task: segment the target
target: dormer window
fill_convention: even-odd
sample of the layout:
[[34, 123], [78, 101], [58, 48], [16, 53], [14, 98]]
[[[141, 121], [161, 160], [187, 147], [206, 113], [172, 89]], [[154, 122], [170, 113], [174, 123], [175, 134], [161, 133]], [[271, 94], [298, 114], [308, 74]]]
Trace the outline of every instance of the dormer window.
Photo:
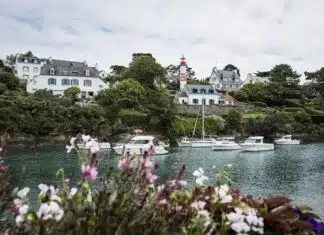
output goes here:
[[24, 60], [25, 63], [28, 63], [28, 59], [26, 57]]
[[55, 68], [51, 68], [50, 70], [50, 74], [53, 75], [54, 75], [55, 70], [53, 69]]
[[34, 62], [36, 65], [38, 62], [38, 60], [35, 59]]
[[88, 68], [85, 73], [87, 75], [85, 76], [90, 76], [90, 72]]
[[200, 93], [206, 93], [206, 89], [200, 89]]
[[198, 89], [194, 88], [193, 88], [192, 92], [194, 93], [198, 93]]
[[214, 90], [213, 89], [209, 89], [208, 93], [209, 91], [209, 94], [214, 94]]

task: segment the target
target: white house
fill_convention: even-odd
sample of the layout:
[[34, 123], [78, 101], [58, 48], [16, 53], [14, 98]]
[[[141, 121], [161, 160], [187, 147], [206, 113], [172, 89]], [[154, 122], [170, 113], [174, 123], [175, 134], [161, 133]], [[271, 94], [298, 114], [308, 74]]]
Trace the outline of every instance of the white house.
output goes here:
[[249, 73], [248, 75], [247, 73], [247, 77], [244, 81], [243, 85], [250, 84], [261, 83], [265, 83], [265, 84], [269, 82], [269, 78], [267, 77], [260, 77], [255, 75], [251, 73]]
[[44, 62], [44, 60], [37, 57], [29, 57], [25, 56], [22, 54], [17, 54], [14, 68], [17, 76], [20, 79], [26, 84], [33, 81], [35, 79], [40, 75], [40, 71], [42, 66]]
[[33, 93], [40, 89], [47, 89], [52, 91], [54, 95], [58, 95], [60, 96], [64, 95], [64, 90], [70, 87], [76, 86], [80, 88], [82, 98], [90, 98], [96, 96], [98, 92], [109, 87], [99, 76], [99, 72], [96, 67], [92, 67], [88, 66], [86, 62], [79, 62], [53, 59], [49, 59], [44, 61], [40, 68], [40, 73], [31, 80], [31, 78], [27, 84], [27, 92]]
[[99, 73], [99, 77], [102, 79], [106, 78], [108, 75], [108, 73], [106, 71], [102, 70], [100, 70]]
[[177, 93], [175, 98], [176, 102], [181, 104], [196, 105], [203, 105], [201, 104], [210, 105], [218, 104], [227, 105], [234, 105], [234, 101], [229, 99], [228, 99], [220, 93], [218, 93], [214, 86], [210, 85], [190, 84], [185, 84], [182, 90], [178, 92]]
[[240, 88], [243, 83], [238, 73], [239, 72], [235, 70], [231, 71], [223, 70], [218, 70], [215, 66], [212, 70], [212, 73], [211, 73], [209, 82], [216, 87], [216, 89], [232, 90], [236, 90]]

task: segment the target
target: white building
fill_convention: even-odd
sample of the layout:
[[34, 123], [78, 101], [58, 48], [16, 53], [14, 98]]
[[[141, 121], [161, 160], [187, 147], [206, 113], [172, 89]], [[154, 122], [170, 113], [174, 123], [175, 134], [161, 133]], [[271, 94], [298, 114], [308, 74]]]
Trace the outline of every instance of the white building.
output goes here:
[[210, 85], [190, 84], [185, 84], [182, 90], [177, 93], [175, 98], [177, 102], [181, 104], [196, 105], [203, 105], [201, 104], [210, 105], [220, 104], [223, 105], [234, 105], [234, 101], [224, 96], [220, 93], [218, 93], [214, 86]]
[[247, 77], [244, 81], [243, 85], [250, 84], [260, 83], [264, 83], [265, 84], [269, 82], [269, 78], [267, 77], [259, 77], [253, 74], [249, 73], [248, 75], [247, 73]]
[[237, 71], [235, 70], [231, 71], [223, 70], [218, 70], [215, 66], [212, 70], [212, 73], [211, 73], [209, 82], [217, 88], [215, 89], [231, 90], [235, 90], [239, 89], [242, 85], [243, 83]]
[[45, 61], [41, 59], [36, 57], [27, 57], [21, 54], [17, 54], [19, 55], [16, 55], [15, 67], [14, 67], [17, 77], [21, 79], [23, 83], [27, 84], [35, 79], [37, 79], [40, 74], [40, 71], [42, 66], [44, 62]]

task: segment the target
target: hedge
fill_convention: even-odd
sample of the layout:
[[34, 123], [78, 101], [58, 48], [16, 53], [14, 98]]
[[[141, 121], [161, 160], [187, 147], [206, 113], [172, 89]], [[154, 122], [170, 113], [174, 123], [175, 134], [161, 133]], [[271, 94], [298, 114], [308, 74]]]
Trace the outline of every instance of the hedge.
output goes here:
[[252, 104], [259, 107], [267, 107], [267, 104], [263, 102], [255, 101], [256, 102], [251, 102], [251, 104]]
[[302, 112], [305, 110], [302, 108], [288, 107], [289, 108], [284, 108], [284, 111], [287, 112], [296, 112], [301, 111]]

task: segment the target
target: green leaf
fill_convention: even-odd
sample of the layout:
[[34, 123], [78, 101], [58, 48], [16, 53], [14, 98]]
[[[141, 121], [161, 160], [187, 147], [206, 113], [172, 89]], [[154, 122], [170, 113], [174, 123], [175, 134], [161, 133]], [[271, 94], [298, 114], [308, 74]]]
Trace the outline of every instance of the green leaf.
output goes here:
[[56, 177], [59, 178], [63, 178], [64, 176], [64, 169], [62, 168], [58, 170], [56, 174]]

